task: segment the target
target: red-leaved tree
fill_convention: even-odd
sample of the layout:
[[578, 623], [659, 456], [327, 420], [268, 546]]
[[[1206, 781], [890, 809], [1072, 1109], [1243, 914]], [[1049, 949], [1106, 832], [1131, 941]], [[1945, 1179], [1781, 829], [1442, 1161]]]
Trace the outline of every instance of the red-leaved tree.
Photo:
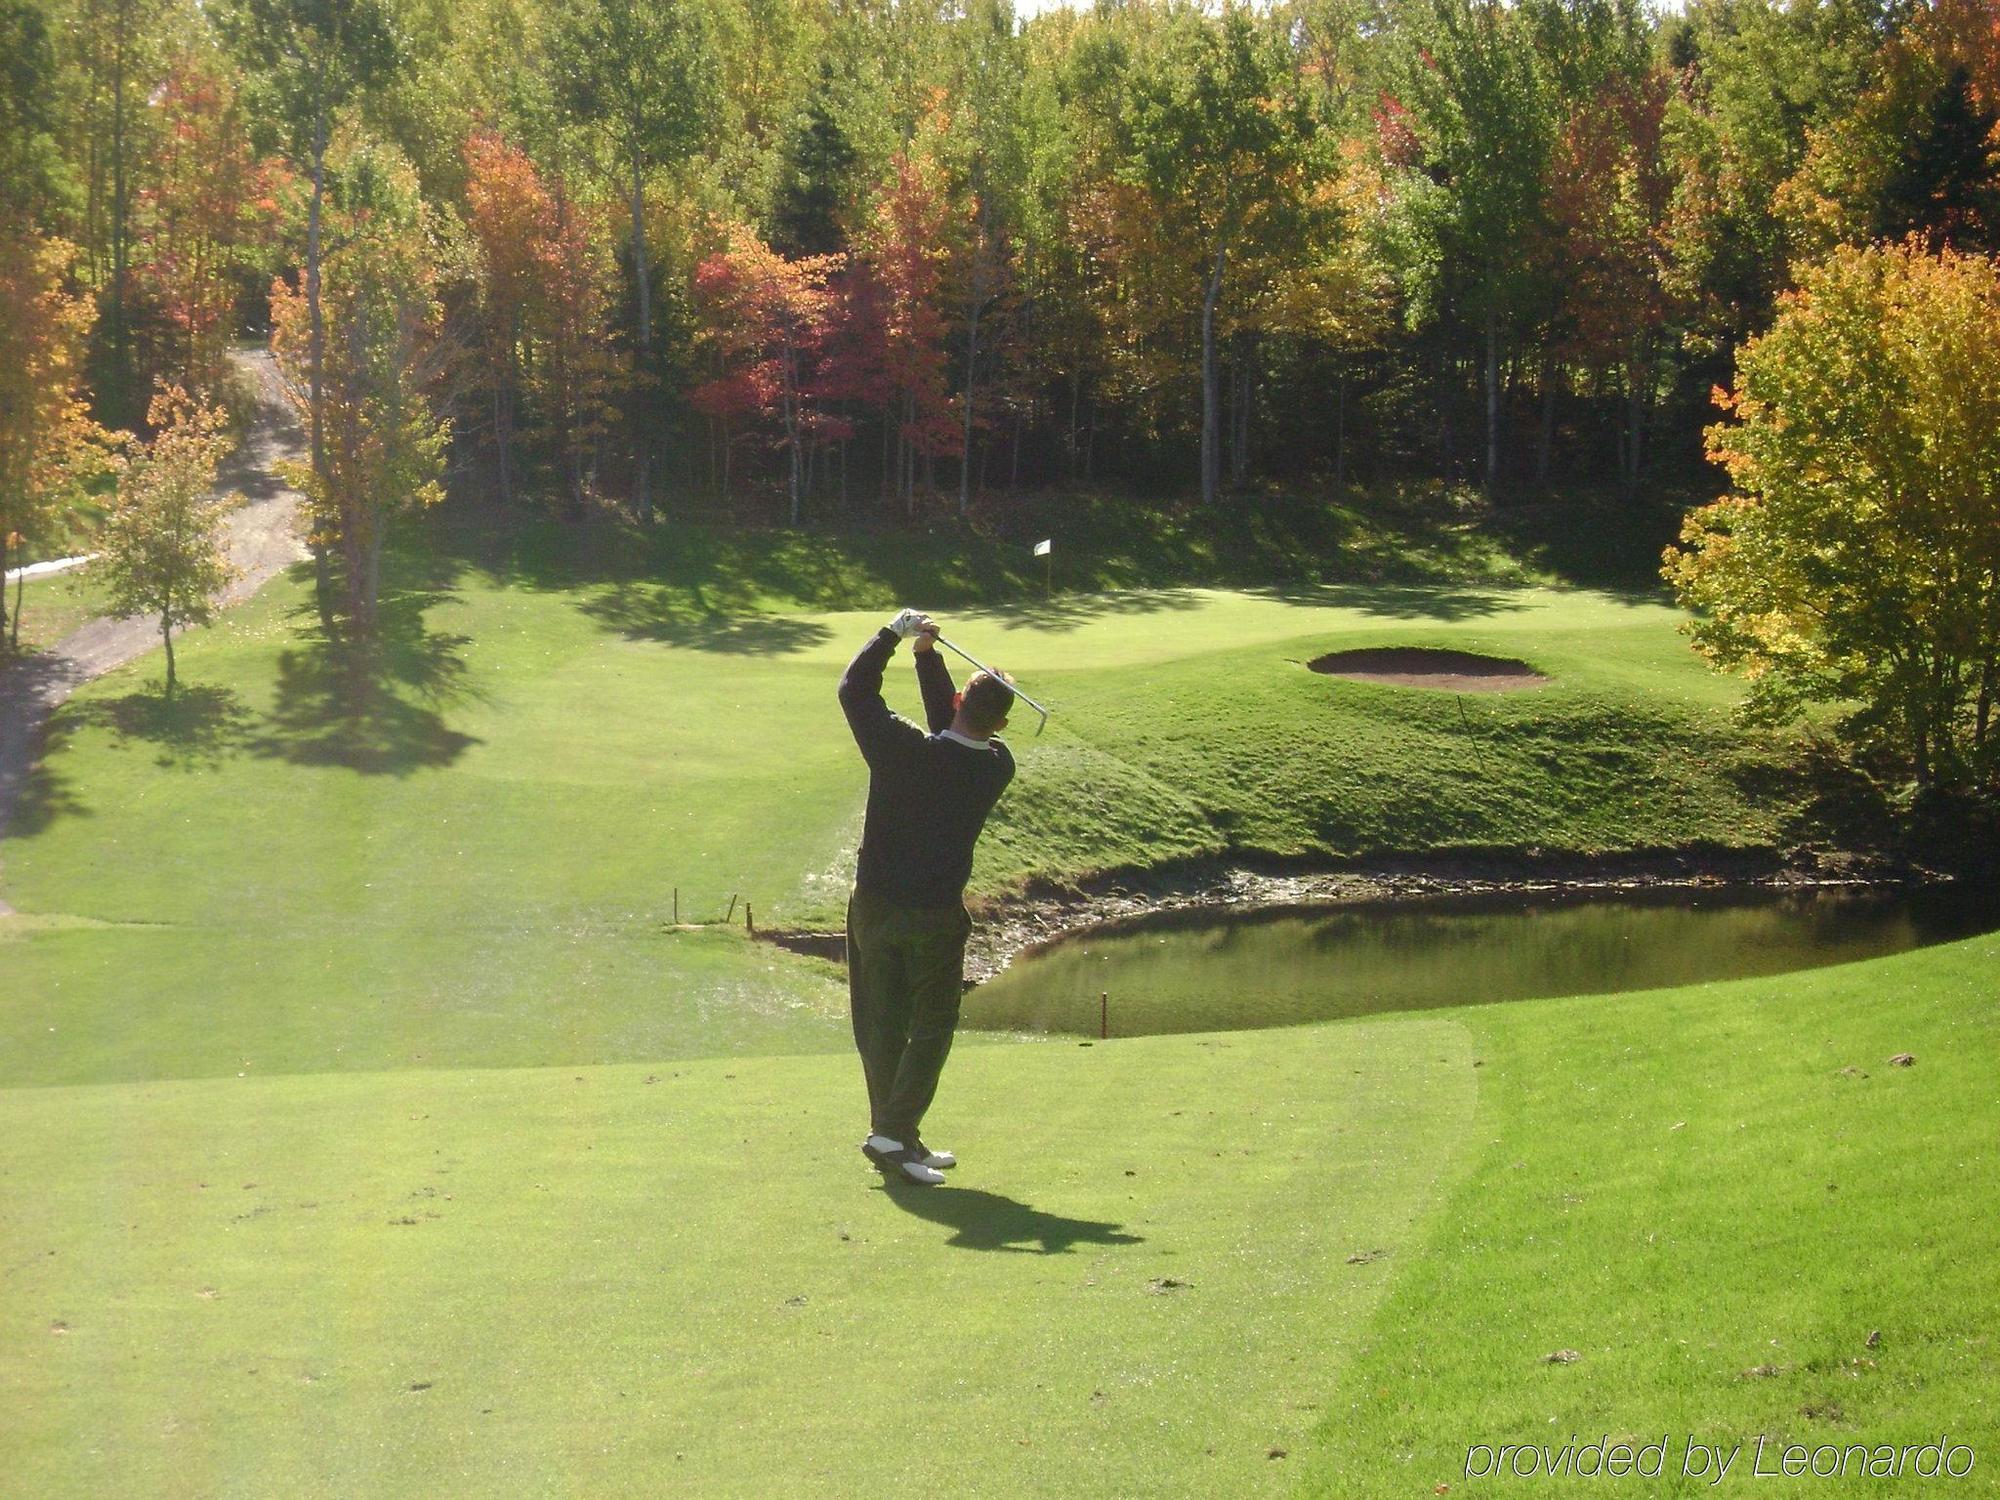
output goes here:
[[823, 377], [827, 345], [836, 325], [840, 305], [832, 284], [846, 262], [843, 255], [823, 255], [790, 260], [774, 251], [746, 226], [730, 225], [727, 250], [706, 259], [697, 270], [694, 292], [712, 343], [720, 357], [723, 372], [697, 387], [690, 398], [697, 409], [730, 425], [745, 417], [764, 426], [786, 456], [791, 524], [799, 524], [807, 458], [825, 444], [847, 436], [846, 421], [827, 410]]

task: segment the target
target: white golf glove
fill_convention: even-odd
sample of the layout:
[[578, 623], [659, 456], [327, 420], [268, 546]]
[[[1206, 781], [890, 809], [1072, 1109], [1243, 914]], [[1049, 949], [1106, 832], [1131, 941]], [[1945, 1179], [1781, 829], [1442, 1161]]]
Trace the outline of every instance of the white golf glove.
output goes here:
[[925, 614], [917, 610], [904, 608], [885, 627], [892, 631], [901, 639], [905, 639], [931, 623], [930, 618]]

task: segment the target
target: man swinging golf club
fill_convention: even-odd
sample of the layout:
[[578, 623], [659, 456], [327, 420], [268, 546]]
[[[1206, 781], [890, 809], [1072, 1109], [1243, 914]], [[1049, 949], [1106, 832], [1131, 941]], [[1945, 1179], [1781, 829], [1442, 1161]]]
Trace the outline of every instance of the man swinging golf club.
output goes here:
[[[846, 931], [852, 1022], [870, 1099], [871, 1129], [862, 1153], [890, 1179], [936, 1186], [956, 1157], [924, 1146], [918, 1131], [949, 1053], [960, 1012], [963, 956], [972, 921], [962, 901], [976, 843], [989, 813], [1014, 775], [1014, 757], [995, 734], [1005, 726], [1015, 694], [1006, 677], [981, 670], [957, 696], [949, 672], [935, 648], [940, 628], [926, 616], [905, 608], [851, 661], [838, 687], [841, 705], [870, 773], [865, 819]], [[911, 639], [929, 733], [891, 711], [881, 695], [884, 670], [899, 641]]]

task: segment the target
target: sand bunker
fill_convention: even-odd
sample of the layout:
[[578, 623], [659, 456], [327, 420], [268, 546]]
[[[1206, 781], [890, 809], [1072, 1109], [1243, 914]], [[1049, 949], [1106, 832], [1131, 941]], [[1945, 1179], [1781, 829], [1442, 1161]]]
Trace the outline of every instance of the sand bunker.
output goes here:
[[1551, 681], [1521, 661], [1447, 650], [1409, 647], [1389, 647], [1338, 652], [1320, 656], [1307, 663], [1312, 671], [1356, 681], [1460, 692], [1508, 692], [1540, 687]]

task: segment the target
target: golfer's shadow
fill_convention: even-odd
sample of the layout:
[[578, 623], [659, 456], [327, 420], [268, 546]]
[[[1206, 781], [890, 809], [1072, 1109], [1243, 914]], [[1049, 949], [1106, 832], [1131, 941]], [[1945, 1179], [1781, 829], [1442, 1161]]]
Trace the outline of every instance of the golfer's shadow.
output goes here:
[[947, 1246], [980, 1250], [1046, 1254], [1069, 1253], [1076, 1244], [1125, 1245], [1141, 1243], [1144, 1237], [1123, 1232], [1120, 1224], [1071, 1218], [1045, 1213], [1005, 1196], [983, 1190], [924, 1186], [885, 1181], [879, 1190], [904, 1211], [955, 1230]]

